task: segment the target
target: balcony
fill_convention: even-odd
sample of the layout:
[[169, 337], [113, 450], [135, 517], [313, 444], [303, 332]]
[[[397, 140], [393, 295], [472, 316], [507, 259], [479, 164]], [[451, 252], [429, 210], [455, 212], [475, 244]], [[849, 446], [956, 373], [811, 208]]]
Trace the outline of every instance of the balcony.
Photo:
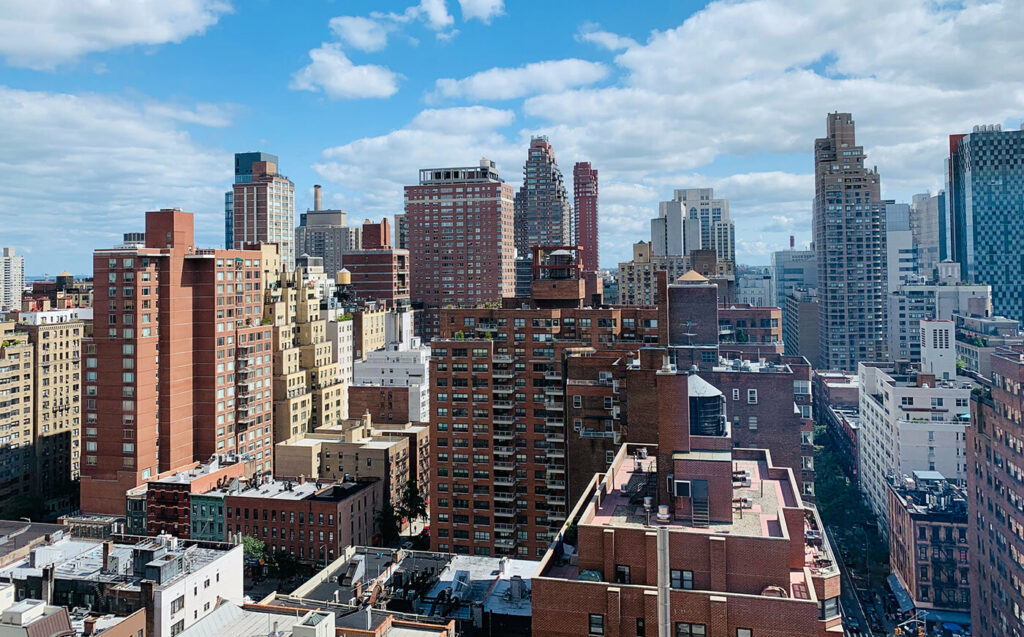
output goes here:
[[516, 494], [509, 492], [498, 492], [496, 491], [493, 497], [496, 502], [516, 502]]
[[505, 395], [513, 393], [515, 391], [514, 387], [506, 385], [495, 385], [492, 390], [494, 394], [503, 394]]
[[511, 487], [515, 486], [518, 480], [513, 477], [500, 476], [496, 476], [493, 480], [493, 484], [497, 486], [504, 486]]
[[544, 435], [547, 442], [558, 443], [565, 443], [565, 437], [563, 433], [550, 433], [550, 432]]
[[564, 466], [558, 465], [548, 465], [546, 468], [546, 472], [548, 475], [559, 474], [564, 475], [565, 471]]
[[510, 364], [514, 362], [514, 357], [510, 355], [502, 354], [496, 354], [492, 357], [493, 363], [506, 364]]
[[515, 509], [512, 508], [496, 507], [494, 511], [495, 516], [506, 517], [515, 517]]
[[566, 514], [562, 512], [558, 511], [548, 511], [547, 516], [549, 520], [557, 522], [563, 522], [566, 518]]
[[554, 418], [548, 417], [545, 421], [545, 425], [556, 427], [560, 427], [564, 426], [564, 420], [560, 418]]
[[493, 378], [500, 379], [511, 379], [515, 377], [515, 370], [492, 369], [491, 374]]
[[547, 488], [550, 489], [564, 491], [566, 487], [565, 481], [559, 480], [547, 480], [546, 483]]
[[493, 433], [493, 438], [496, 440], [513, 440], [515, 437], [515, 431], [495, 430]]
[[515, 448], [508, 446], [494, 446], [494, 456], [511, 456], [515, 454]]
[[493, 467], [497, 470], [506, 471], [510, 471], [514, 469], [515, 465], [511, 462], [497, 461], [493, 461]]
[[544, 378], [548, 380], [553, 380], [558, 381], [562, 380], [562, 371], [546, 371], [544, 374]]
[[[566, 503], [566, 498], [563, 496], [556, 496], [550, 495], [546, 497], [546, 501], [549, 505], [564, 506]], [[549, 511], [549, 518], [554, 514]]]
[[492, 404], [495, 409], [510, 409], [514, 408], [514, 402], [510, 400], [494, 400]]
[[548, 401], [544, 401], [544, 408], [548, 410], [555, 411], [562, 411], [564, 408], [564, 404], [560, 402]]
[[497, 425], [511, 425], [515, 424], [515, 419], [513, 416], [503, 415], [495, 415], [493, 418], [493, 423]]
[[562, 396], [563, 392], [562, 388], [558, 386], [546, 386], [544, 389], [544, 394], [547, 396]]
[[504, 548], [509, 549], [514, 549], [517, 543], [517, 541], [513, 538], [495, 538], [494, 543], [496, 547]]
[[564, 449], [558, 449], [550, 448], [546, 450], [546, 456], [549, 458], [555, 458], [560, 459], [565, 457]]
[[506, 523], [495, 523], [494, 528], [496, 532], [510, 533], [514, 532], [516, 528], [516, 524]]

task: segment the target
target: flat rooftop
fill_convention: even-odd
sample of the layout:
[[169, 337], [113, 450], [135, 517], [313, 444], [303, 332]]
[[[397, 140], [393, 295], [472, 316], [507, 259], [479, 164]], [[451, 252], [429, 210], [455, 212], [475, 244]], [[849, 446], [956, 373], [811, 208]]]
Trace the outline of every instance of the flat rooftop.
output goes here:
[[41, 539], [48, 535], [56, 539], [68, 533], [69, 529], [64, 525], [5, 520], [0, 520], [0, 556], [6, 555], [29, 545], [36, 541]]
[[304, 482], [283, 480], [272, 480], [228, 494], [237, 497], [284, 500], [304, 500], [308, 499], [327, 500], [340, 500], [348, 497], [370, 486], [371, 482], [352, 482], [336, 483], [312, 481], [308, 480]]
[[[686, 529], [691, 532], [712, 534], [721, 533], [758, 537], [784, 537], [779, 508], [798, 506], [789, 481], [769, 477], [768, 464], [764, 461], [732, 459], [733, 471], [746, 471], [750, 484], [733, 482], [733, 519], [731, 523], [711, 522], [707, 528], [699, 528], [675, 519], [665, 523], [657, 522], [655, 506], [648, 515], [641, 500], [633, 504], [631, 494], [638, 492], [638, 484], [657, 479], [655, 458], [651, 456], [641, 462], [639, 471], [631, 458], [625, 458], [617, 469], [612, 482], [617, 487], [604, 497], [590, 519], [582, 518], [581, 523], [608, 526], [666, 526]], [[687, 455], [693, 459], [730, 462], [730, 451], [695, 451]], [[738, 507], [737, 498], [743, 498], [750, 502], [750, 506]]]

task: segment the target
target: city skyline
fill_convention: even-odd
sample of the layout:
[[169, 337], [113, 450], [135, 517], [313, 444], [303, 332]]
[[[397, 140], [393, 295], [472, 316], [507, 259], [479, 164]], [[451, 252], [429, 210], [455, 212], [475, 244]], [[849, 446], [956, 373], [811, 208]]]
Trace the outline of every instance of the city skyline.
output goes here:
[[[321, 182], [329, 194], [324, 207], [345, 209], [357, 219], [400, 213], [402, 189], [423, 166], [470, 165], [486, 155], [515, 188], [530, 135], [547, 134], [558, 151], [564, 173], [577, 161], [589, 161], [601, 171], [601, 250], [604, 268], [626, 260], [658, 203], [678, 188], [711, 187], [732, 203], [739, 263], [764, 263], [795, 234], [799, 246], [809, 241], [813, 184], [811, 150], [822, 112], [850, 111], [859, 118], [858, 139], [884, 176], [882, 198], [909, 202], [911, 194], [943, 188], [949, 134], [969, 133], [976, 123], [1018, 128], [1022, 111], [1015, 74], [988, 64], [989, 59], [1023, 60], [1009, 25], [1019, 22], [1023, 8], [1011, 2], [962, 7], [905, 2], [857, 19], [857, 49], [827, 36], [849, 21], [846, 7], [815, 6], [807, 12], [773, 3], [674, 3], [650, 12], [627, 12], [613, 3], [594, 3], [583, 17], [564, 7], [538, 7], [465, 0], [457, 2], [390, 3], [381, 14], [371, 2], [283, 11], [277, 6], [197, 2], [139, 15], [95, 12], [87, 22], [72, 10], [49, 13], [27, 8], [0, 24], [5, 79], [0, 91], [0, 115], [13, 124], [0, 137], [9, 154], [0, 200], [6, 242], [26, 257], [26, 274], [87, 273], [91, 246], [114, 244], [142, 211], [174, 206], [196, 213], [198, 245], [216, 246], [223, 231], [223, 193], [231, 184], [232, 153], [256, 150], [276, 154], [296, 187], [296, 212], [312, 208], [312, 186]], [[259, 62], [260, 101], [243, 97], [255, 77], [250, 60], [228, 47], [235, 39], [266, 40], [272, 32], [275, 46]], [[546, 47], [518, 56], [501, 45], [526, 24]]]

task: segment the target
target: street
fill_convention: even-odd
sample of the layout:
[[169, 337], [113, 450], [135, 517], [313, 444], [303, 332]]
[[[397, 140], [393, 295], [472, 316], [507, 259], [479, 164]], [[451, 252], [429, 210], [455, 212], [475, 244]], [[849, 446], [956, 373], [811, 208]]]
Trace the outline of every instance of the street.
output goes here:
[[[866, 635], [892, 635], [892, 627], [885, 615], [884, 608], [874, 608], [874, 602], [869, 602], [868, 609], [865, 608], [855, 587], [853, 577], [845, 563], [845, 559], [841, 555], [841, 546], [836, 540], [832, 528], [826, 525], [826, 530], [840, 569], [842, 590], [841, 595], [844, 631], [845, 635], [855, 637]], [[870, 630], [870, 618], [872, 614], [868, 610], [874, 611], [873, 616], [877, 617], [882, 625], [883, 632], [874, 632]], [[849, 619], [855, 618], [860, 628], [860, 632], [849, 630]], [[873, 599], [875, 593], [874, 589], [867, 589]]]

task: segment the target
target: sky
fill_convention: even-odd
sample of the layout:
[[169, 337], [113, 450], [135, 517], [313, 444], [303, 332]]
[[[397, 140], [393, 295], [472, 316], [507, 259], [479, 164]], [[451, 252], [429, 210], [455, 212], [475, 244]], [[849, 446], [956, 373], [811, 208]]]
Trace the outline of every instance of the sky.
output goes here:
[[232, 182], [233, 153], [259, 150], [280, 156], [280, 170], [296, 183], [296, 212], [311, 208], [313, 184], [323, 184], [326, 206], [348, 210], [351, 223], [401, 212], [404, 185], [415, 183], [420, 167], [475, 165], [482, 156], [497, 162], [501, 176], [518, 188], [531, 135], [548, 135], [569, 185], [574, 162], [589, 160], [600, 173], [600, 243], [603, 268], [630, 258], [633, 242], [649, 239], [649, 220], [675, 188], [708, 187], [730, 201], [740, 263], [767, 264], [772, 251], [809, 242], [813, 193], [812, 147], [830, 111], [852, 112], [870, 165], [878, 165], [884, 197], [906, 202], [915, 193], [941, 189], [949, 135], [991, 122], [1016, 129], [1024, 116], [1024, 1], [865, 0], [845, 3], [798, 0], [536, 2], [532, 0], [281, 1], [261, 0], [0, 0], [0, 243], [25, 255], [28, 274], [91, 273], [91, 250], [117, 244], [123, 232], [143, 230], [143, 211], [172, 206], [196, 213], [197, 241], [204, 248], [223, 244], [223, 194]]

